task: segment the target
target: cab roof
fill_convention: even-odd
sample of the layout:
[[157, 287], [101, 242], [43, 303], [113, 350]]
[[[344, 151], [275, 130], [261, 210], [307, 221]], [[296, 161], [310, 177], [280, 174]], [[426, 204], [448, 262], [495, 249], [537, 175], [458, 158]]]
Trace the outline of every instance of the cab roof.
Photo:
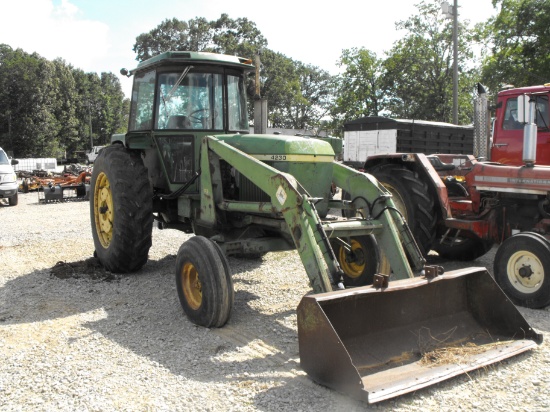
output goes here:
[[500, 96], [514, 95], [530, 94], [537, 93], [546, 92], [550, 91], [550, 83], [547, 83], [543, 85], [531, 86], [527, 87], [511, 88], [502, 90], [497, 94]]
[[139, 63], [137, 67], [130, 72], [133, 73], [158, 66], [170, 65], [188, 63], [198, 64], [196, 63], [221, 65], [221, 66], [238, 68], [247, 71], [252, 71], [256, 68], [252, 65], [252, 60], [236, 56], [204, 52], [180, 51], [167, 51]]

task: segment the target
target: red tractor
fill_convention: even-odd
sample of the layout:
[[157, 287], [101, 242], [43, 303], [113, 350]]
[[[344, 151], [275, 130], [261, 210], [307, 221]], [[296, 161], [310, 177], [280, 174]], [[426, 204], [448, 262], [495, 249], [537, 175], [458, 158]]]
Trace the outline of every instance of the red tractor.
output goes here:
[[[403, 153], [374, 155], [368, 157], [362, 169], [374, 175], [394, 196], [394, 201], [405, 216], [422, 250], [426, 252], [433, 249], [446, 259], [473, 260], [483, 255], [495, 245], [499, 245], [494, 262], [494, 276], [505, 293], [515, 304], [532, 308], [541, 308], [550, 305], [550, 166], [550, 156], [550, 148], [549, 105], [550, 84], [542, 86], [505, 90], [498, 94], [492, 139], [483, 130], [489, 129], [488, 115], [477, 116], [474, 137], [474, 155], [438, 154], [431, 155]], [[485, 92], [480, 89], [478, 107], [487, 107]]]

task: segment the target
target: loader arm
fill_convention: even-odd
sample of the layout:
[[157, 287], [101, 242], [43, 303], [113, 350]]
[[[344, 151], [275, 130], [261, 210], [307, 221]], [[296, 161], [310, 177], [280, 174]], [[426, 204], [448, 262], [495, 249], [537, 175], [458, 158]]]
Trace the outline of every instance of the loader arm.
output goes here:
[[310, 281], [312, 287], [315, 293], [333, 291], [334, 275], [339, 268], [336, 259], [328, 259], [333, 263], [331, 269], [327, 265], [326, 256], [335, 255], [327, 247], [328, 242], [321, 242], [319, 230], [320, 220], [304, 190], [293, 176], [281, 172], [214, 137], [210, 136], [203, 139], [201, 150], [202, 189], [201, 194], [201, 221], [209, 221], [214, 224], [216, 205], [221, 203], [223, 199], [219, 177], [219, 159], [223, 159], [270, 196], [272, 211], [282, 214], [288, 227], [288, 231], [295, 244]]
[[[293, 176], [282, 172], [252, 157], [215, 137], [210, 136], [203, 139], [201, 150], [201, 221], [215, 225], [216, 213], [216, 205], [221, 204], [223, 197], [219, 175], [219, 160], [223, 159], [270, 196], [272, 211], [283, 215], [290, 234], [296, 246], [315, 293], [332, 291], [340, 279], [341, 270], [330, 244], [314, 205], [316, 200], [312, 198]], [[393, 220], [399, 215], [384, 207], [384, 205], [394, 206], [384, 189], [365, 174], [358, 176], [355, 170], [347, 168], [340, 168], [334, 162], [338, 182], [344, 183], [346, 188], [351, 189], [371, 203], [381, 203], [374, 208], [374, 212], [380, 214], [380, 221], [372, 220], [371, 225], [384, 227], [375, 233], [386, 251], [395, 276], [399, 278], [414, 277], [401, 244], [400, 233], [406, 233], [404, 222], [400, 221], [400, 231]], [[410, 235], [405, 244], [412, 242], [416, 246]], [[421, 267], [423, 263], [417, 262]]]
[[420, 271], [426, 263], [410, 229], [403, 217], [393, 203], [392, 196], [372, 175], [367, 174], [338, 163], [334, 164], [333, 180], [336, 185], [351, 195], [352, 202], [362, 206], [364, 210], [365, 218], [379, 220], [387, 230], [382, 231], [377, 239], [387, 256], [396, 277], [402, 279], [409, 277], [413, 277], [403, 251], [402, 245], [408, 253], [412, 265], [415, 270]]

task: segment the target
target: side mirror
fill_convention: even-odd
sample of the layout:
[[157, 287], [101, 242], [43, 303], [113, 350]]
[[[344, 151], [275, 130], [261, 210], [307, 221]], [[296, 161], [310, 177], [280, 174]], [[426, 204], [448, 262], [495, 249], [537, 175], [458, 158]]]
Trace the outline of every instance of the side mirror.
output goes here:
[[11, 165], [13, 166], [19, 164], [19, 161], [14, 159], [11, 160]]

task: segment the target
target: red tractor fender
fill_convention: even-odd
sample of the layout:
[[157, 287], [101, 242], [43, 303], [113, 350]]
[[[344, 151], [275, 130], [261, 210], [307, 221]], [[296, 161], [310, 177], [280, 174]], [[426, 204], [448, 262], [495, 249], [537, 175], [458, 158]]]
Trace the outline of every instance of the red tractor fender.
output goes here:
[[452, 217], [451, 209], [449, 203], [447, 188], [436, 170], [426, 155], [421, 153], [393, 153], [391, 154], [381, 154], [370, 156], [367, 158], [362, 171], [368, 173], [376, 167], [386, 164], [392, 164], [401, 165], [417, 173], [419, 177], [428, 185], [429, 192], [433, 199], [437, 209], [442, 219], [446, 219]]

